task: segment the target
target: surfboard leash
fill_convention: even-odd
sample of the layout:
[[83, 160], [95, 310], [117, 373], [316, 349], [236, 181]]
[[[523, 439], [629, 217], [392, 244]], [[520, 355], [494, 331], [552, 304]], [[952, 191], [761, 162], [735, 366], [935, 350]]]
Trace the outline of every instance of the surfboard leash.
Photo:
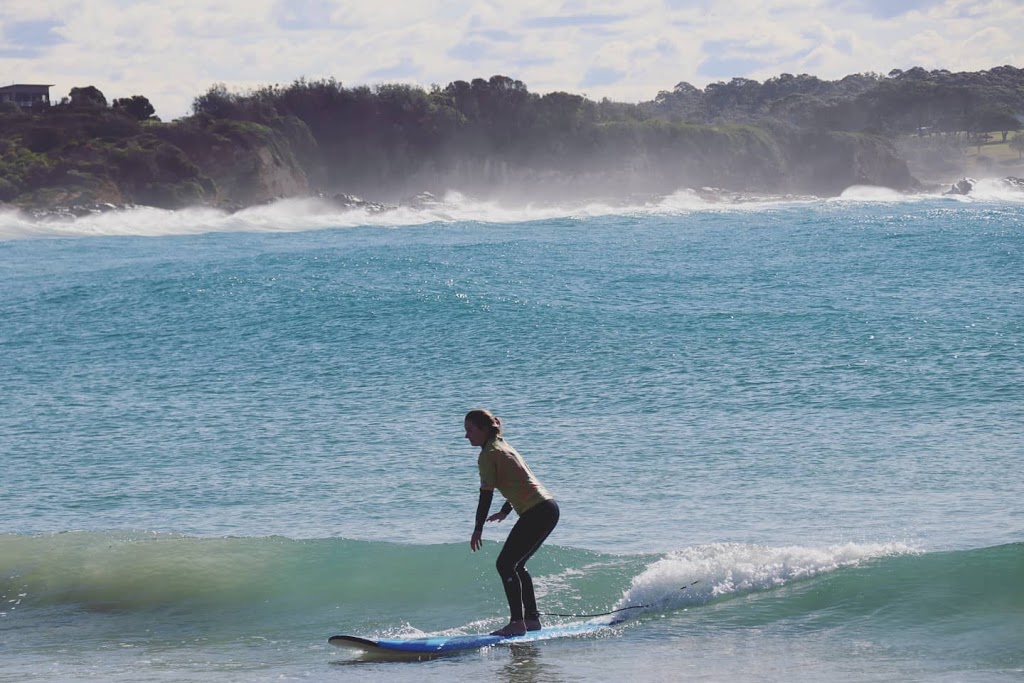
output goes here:
[[[540, 613], [541, 616], [569, 617], [570, 618], [589, 618], [612, 615], [621, 612], [634, 609], [650, 608], [656, 606], [660, 602], [664, 602], [667, 598], [658, 602], [644, 605], [637, 605], [625, 607], [598, 614], [571, 614], [549, 613]], [[679, 588], [679, 590], [685, 590], [699, 582], [699, 579]]]

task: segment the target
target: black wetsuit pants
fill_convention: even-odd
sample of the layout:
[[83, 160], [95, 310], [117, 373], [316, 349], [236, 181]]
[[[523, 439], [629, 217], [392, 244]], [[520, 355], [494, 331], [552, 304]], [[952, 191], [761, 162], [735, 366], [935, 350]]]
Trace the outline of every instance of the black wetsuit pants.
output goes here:
[[531, 577], [525, 565], [555, 527], [559, 519], [559, 508], [555, 500], [547, 500], [526, 511], [518, 520], [509, 534], [497, 559], [496, 566], [503, 583], [510, 610], [512, 621], [539, 618], [534, 589]]

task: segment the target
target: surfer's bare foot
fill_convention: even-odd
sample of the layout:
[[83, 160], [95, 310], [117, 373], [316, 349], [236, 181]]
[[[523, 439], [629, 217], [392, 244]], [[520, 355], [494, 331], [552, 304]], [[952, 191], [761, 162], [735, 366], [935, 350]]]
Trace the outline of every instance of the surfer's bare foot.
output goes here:
[[523, 621], [512, 621], [504, 627], [491, 633], [491, 635], [506, 637], [524, 635], [527, 631], [526, 623]]
[[542, 629], [542, 622], [538, 619], [526, 619], [525, 621], [526, 631], [536, 631]]

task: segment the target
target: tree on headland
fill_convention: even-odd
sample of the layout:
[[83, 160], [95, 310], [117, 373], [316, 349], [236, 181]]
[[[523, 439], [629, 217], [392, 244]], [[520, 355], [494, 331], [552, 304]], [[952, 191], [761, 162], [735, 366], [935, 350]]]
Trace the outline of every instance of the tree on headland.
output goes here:
[[701, 90], [685, 82], [677, 85], [673, 91], [661, 91], [654, 100], [637, 105], [650, 115], [670, 121], [687, 121], [695, 123], [747, 122], [757, 125], [778, 125], [849, 132], [875, 132], [890, 136], [948, 134], [1017, 130], [1019, 124], [1010, 114], [1024, 112], [1024, 70], [1011, 66], [1002, 66], [984, 71], [974, 72], [928, 71], [918, 66], [904, 71], [895, 68], [886, 76], [875, 73], [854, 74], [835, 81], [826, 81], [810, 75], [780, 74], [761, 83], [743, 78], [714, 83]]
[[72, 88], [69, 95], [70, 99], [69, 105], [73, 108], [106, 108], [108, 104], [106, 99], [102, 92], [94, 86], [89, 86], [83, 87], [76, 87]]
[[113, 109], [123, 111], [140, 121], [150, 120], [155, 117], [155, 109], [146, 96], [136, 95], [129, 98], [123, 98], [115, 99], [113, 103]]
[[984, 110], [975, 115], [971, 127], [972, 130], [979, 133], [993, 131], [1000, 131], [1002, 135], [1002, 141], [1006, 143], [1009, 131], [1017, 130], [1022, 126], [1015, 116], [1009, 110]]
[[277, 86], [264, 87], [258, 90], [239, 93], [229, 91], [225, 84], [219, 83], [210, 87], [208, 91], [193, 99], [193, 110], [195, 114], [207, 115], [215, 119], [229, 119], [259, 123], [268, 123], [279, 115], [274, 103], [284, 92]]

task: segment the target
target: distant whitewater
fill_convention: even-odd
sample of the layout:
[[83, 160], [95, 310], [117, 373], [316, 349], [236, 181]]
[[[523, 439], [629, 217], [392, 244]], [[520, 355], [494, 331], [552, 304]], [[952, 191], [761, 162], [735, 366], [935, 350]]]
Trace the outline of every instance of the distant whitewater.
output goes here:
[[[558, 205], [551, 202], [513, 207], [497, 202], [473, 200], [456, 192], [448, 193], [441, 201], [420, 207], [398, 206], [382, 211], [372, 208], [341, 208], [328, 200], [316, 198], [285, 199], [266, 205], [230, 212], [207, 208], [199, 208], [174, 211], [147, 207], [139, 207], [71, 218], [34, 219], [15, 211], [0, 212], [0, 239], [56, 237], [125, 236], [160, 236], [201, 234], [217, 232], [282, 232], [365, 226], [390, 227], [460, 222], [505, 223], [552, 220], [560, 218], [579, 219], [612, 215], [669, 215], [699, 211], [755, 211], [783, 205], [836, 201], [902, 202], [925, 200], [935, 195], [908, 195], [883, 187], [855, 186], [845, 190], [839, 198], [825, 200], [808, 197], [777, 197], [729, 192], [707, 188], [700, 190], [685, 189], [664, 197], [642, 201]], [[956, 196], [948, 199], [970, 202], [1001, 202], [1024, 203], [1024, 193], [1013, 190], [995, 180], [977, 182], [970, 196]]]

